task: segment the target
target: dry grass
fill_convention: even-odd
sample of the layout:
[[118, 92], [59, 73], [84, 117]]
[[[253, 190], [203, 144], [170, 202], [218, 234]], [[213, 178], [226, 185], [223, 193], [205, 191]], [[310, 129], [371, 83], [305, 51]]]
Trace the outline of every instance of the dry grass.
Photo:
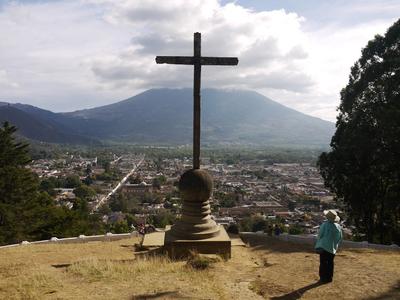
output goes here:
[[132, 239], [114, 242], [101, 242], [90, 244], [48, 245], [29, 245], [16, 248], [0, 250], [0, 299], [128, 299], [146, 299], [150, 297], [158, 297], [164, 299], [190, 298], [207, 299], [228, 299], [215, 284], [213, 275], [206, 270], [198, 271], [188, 266], [182, 261], [171, 261], [164, 257], [147, 257], [134, 258], [134, 245], [137, 240]]
[[183, 261], [171, 261], [164, 257], [134, 257], [134, 245], [138, 240], [130, 239], [114, 242], [101, 242], [85, 244], [53, 245], [29, 245], [16, 248], [0, 250], [0, 299], [234, 299], [331, 299], [400, 299], [399, 281], [400, 277], [400, 253], [365, 250], [342, 250], [335, 259], [336, 267], [333, 284], [319, 286], [314, 284], [317, 280], [318, 258], [308, 247], [275, 241], [271, 239], [249, 241], [251, 247], [233, 247], [232, 259], [228, 261], [213, 262], [213, 268], [197, 270], [189, 266]]

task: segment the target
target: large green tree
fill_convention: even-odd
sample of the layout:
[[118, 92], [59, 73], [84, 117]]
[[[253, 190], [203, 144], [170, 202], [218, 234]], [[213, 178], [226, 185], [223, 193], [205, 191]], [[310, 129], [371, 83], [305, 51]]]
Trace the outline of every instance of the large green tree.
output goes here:
[[36, 180], [34, 176], [29, 170], [23, 167], [30, 161], [27, 152], [27, 144], [16, 142], [13, 135], [17, 129], [6, 122], [0, 130], [0, 244], [7, 242], [20, 240], [26, 230], [23, 226], [22, 222], [17, 222], [24, 217], [24, 207], [29, 205], [33, 197], [36, 197]]
[[20, 242], [21, 240], [28, 239], [47, 238], [46, 231], [47, 224], [43, 222], [50, 214], [50, 210], [54, 207], [53, 202], [47, 193], [39, 192], [38, 187], [38, 177], [25, 167], [30, 161], [28, 153], [28, 144], [16, 141], [14, 135], [16, 128], [5, 122], [2, 128], [0, 128], [0, 244]]
[[0, 128], [0, 245], [4, 244], [17, 243], [23, 240], [35, 240], [48, 239], [54, 236], [61, 237], [72, 236], [76, 236], [80, 234], [91, 234], [104, 232], [104, 227], [98, 215], [89, 215], [87, 209], [86, 200], [76, 203], [71, 211], [65, 207], [57, 206], [47, 192], [39, 189], [39, 181], [36, 175], [26, 167], [30, 160], [28, 153], [28, 144], [16, 141], [14, 134], [17, 129], [6, 122]]
[[385, 36], [377, 35], [362, 51], [362, 56], [352, 67], [347, 86], [341, 92], [341, 101], [336, 126], [336, 131], [331, 142], [331, 151], [320, 156], [318, 164], [326, 185], [347, 205], [350, 219], [354, 224], [360, 233], [366, 233], [369, 242], [389, 243], [393, 242], [400, 243], [400, 91], [400, 19], [387, 30]]

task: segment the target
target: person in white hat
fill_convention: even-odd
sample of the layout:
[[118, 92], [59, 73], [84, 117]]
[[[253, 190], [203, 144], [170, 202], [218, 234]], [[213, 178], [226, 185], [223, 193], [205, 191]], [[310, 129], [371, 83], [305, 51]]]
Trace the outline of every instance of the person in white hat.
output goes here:
[[334, 258], [340, 242], [342, 239], [342, 231], [340, 225], [337, 223], [341, 220], [335, 210], [327, 210], [323, 212], [327, 219], [320, 227], [320, 228], [316, 244], [315, 246], [316, 252], [320, 254], [320, 259], [319, 274], [321, 283], [327, 283], [332, 282], [333, 277], [334, 265]]

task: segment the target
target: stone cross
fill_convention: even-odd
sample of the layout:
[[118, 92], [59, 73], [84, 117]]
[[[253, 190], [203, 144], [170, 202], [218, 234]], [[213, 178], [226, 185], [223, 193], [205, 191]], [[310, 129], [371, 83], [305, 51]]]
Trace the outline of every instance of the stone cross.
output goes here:
[[201, 57], [201, 33], [197, 32], [194, 35], [194, 56], [156, 56], [156, 64], [173, 64], [194, 65], [194, 77], [193, 94], [194, 102], [193, 125], [193, 169], [200, 169], [200, 97], [201, 75], [201, 65], [238, 65], [238, 58], [234, 57]]

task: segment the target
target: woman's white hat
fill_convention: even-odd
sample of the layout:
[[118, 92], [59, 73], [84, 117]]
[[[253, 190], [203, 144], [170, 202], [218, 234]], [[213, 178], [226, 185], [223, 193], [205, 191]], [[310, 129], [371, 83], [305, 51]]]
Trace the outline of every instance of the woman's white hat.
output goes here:
[[332, 222], [339, 222], [340, 220], [340, 218], [335, 210], [326, 210], [323, 212], [327, 219], [331, 221]]

